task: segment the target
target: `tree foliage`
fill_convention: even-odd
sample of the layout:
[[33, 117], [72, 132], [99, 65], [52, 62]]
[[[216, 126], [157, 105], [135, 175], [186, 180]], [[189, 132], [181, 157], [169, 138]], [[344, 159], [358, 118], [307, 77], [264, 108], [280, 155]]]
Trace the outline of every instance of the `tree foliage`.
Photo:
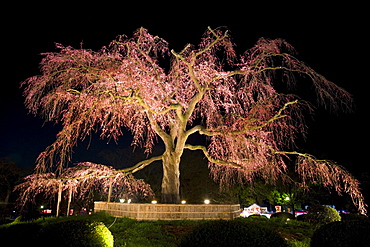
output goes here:
[[[121, 35], [108, 46], [98, 51], [68, 47], [57, 44], [58, 52], [43, 53], [45, 57], [41, 62], [41, 75], [29, 78], [23, 83], [26, 107], [33, 113], [39, 113], [48, 121], [60, 122], [63, 127], [56, 139], [38, 158], [37, 171], [43, 171], [54, 166], [60, 171], [71, 159], [71, 150], [78, 140], [98, 131], [101, 137], [116, 140], [123, 134], [122, 128], [128, 129], [133, 134], [132, 145], [144, 147], [149, 158], [121, 171], [131, 174], [160, 159], [163, 165], [162, 202], [179, 203], [179, 164], [184, 149], [201, 150], [208, 160], [212, 176], [223, 186], [243, 180], [251, 181], [257, 176], [272, 181], [285, 173], [287, 157], [297, 156], [296, 169], [303, 179], [302, 187], [308, 182], [318, 181], [341, 192], [349, 193], [360, 210], [364, 211], [365, 207], [358, 183], [349, 173], [331, 161], [317, 159], [311, 155], [294, 151], [298, 133], [306, 134], [304, 112], [312, 109], [311, 104], [296, 95], [283, 93], [280, 89], [285, 87], [292, 88], [298, 85], [297, 75], [305, 77], [299, 84], [311, 82], [316, 93], [318, 103], [334, 111], [351, 108], [352, 100], [350, 94], [314, 71], [311, 67], [296, 58], [294, 48], [281, 38], [273, 40], [262, 38], [250, 49], [238, 56], [228, 31], [223, 28], [207, 29], [198, 46], [188, 44], [179, 52], [169, 49], [168, 43], [160, 37], [151, 35], [146, 29], [140, 28], [130, 37]], [[194, 145], [187, 142], [189, 137], [195, 134], [206, 136], [208, 141], [206, 145]], [[159, 138], [164, 143], [165, 151], [160, 156], [150, 156], [153, 146]], [[170, 56], [170, 66], [163, 66], [163, 61]]]
[[[115, 198], [139, 198], [143, 199], [152, 197], [153, 193], [149, 184], [146, 184], [142, 179], [136, 179], [131, 175], [126, 175], [115, 170], [114, 168], [88, 162], [84, 162], [76, 165], [76, 166], [65, 169], [58, 175], [54, 173], [35, 173], [24, 178], [24, 182], [16, 186], [15, 189], [20, 192], [20, 193], [17, 203], [21, 208], [28, 202], [32, 201], [40, 194], [49, 199], [59, 193], [61, 196], [64, 191], [64, 197], [68, 198], [69, 204], [72, 196], [76, 198], [88, 200], [91, 193], [89, 192], [96, 190], [103, 194], [109, 194], [109, 188], [115, 187], [113, 194]], [[61, 198], [58, 198], [58, 205], [59, 203]], [[59, 212], [59, 208], [57, 208], [57, 215]]]
[[0, 158], [0, 201], [4, 202], [6, 205], [9, 201], [10, 195], [15, 185], [19, 182], [21, 175], [20, 168], [18, 168], [16, 164], [11, 161], [7, 158]]

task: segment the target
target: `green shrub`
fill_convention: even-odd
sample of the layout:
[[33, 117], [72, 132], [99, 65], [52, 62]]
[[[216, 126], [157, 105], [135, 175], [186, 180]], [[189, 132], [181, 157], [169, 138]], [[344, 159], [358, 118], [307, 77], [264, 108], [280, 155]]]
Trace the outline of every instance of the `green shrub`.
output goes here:
[[0, 238], [2, 242], [9, 243], [10, 246], [26, 246], [37, 245], [38, 238], [39, 236], [39, 232], [41, 228], [41, 225], [34, 223], [12, 223], [10, 224], [1, 226], [0, 229]]
[[124, 246], [131, 247], [140, 247], [159, 246], [174, 247], [176, 240], [174, 236], [165, 231], [163, 231], [160, 225], [157, 225], [152, 222], [147, 222], [139, 222], [133, 225], [122, 233], [124, 240]]
[[265, 216], [263, 215], [259, 215], [253, 214], [251, 215], [249, 215], [248, 218], [252, 218], [263, 219], [261, 220], [265, 219], [269, 219]]
[[44, 226], [41, 234], [42, 242], [47, 246], [59, 247], [63, 246], [84, 247], [113, 247], [113, 237], [111, 233], [107, 227], [103, 223], [99, 222], [94, 222], [87, 220], [69, 220], [55, 223], [51, 223]]
[[289, 241], [288, 244], [290, 247], [310, 247], [310, 239], [308, 238], [306, 239], [305, 239], [301, 241], [297, 241], [293, 240], [294, 241]]
[[321, 246], [330, 247], [341, 247], [364, 246], [369, 246], [370, 240], [370, 221], [362, 220], [358, 221], [354, 220], [352, 221], [343, 221], [333, 222], [322, 226], [316, 230], [311, 240], [311, 247], [323, 247]]
[[338, 212], [334, 209], [333, 208], [321, 205], [313, 205], [308, 208], [308, 213], [303, 217], [303, 221], [313, 224], [314, 227], [317, 228], [322, 225], [324, 225], [335, 221], [339, 221], [342, 219], [341, 218]]
[[314, 230], [312, 227], [312, 225], [306, 222], [296, 221], [298, 220], [283, 221], [278, 218], [272, 218], [264, 220], [257, 218], [251, 218], [239, 218], [234, 220], [247, 222], [247, 223], [267, 228], [274, 231], [279, 233], [286, 241], [288, 241], [289, 246], [296, 247], [309, 247], [309, 242], [313, 234]]
[[356, 220], [360, 221], [363, 220], [369, 220], [369, 218], [367, 216], [359, 214], [340, 214], [341, 217], [341, 221], [345, 221]]
[[272, 214], [270, 218], [275, 219], [281, 219], [283, 221], [287, 221], [288, 219], [290, 220], [294, 220], [295, 218], [295, 216], [289, 213], [285, 212], [277, 212], [279, 213]]
[[306, 214], [300, 214], [302, 215], [299, 215], [295, 218], [299, 221], [305, 221], [305, 218]]
[[182, 247], [195, 247], [199, 246], [204, 247], [213, 246], [211, 247], [224, 246], [231, 246], [236, 247], [243, 246], [268, 247], [273, 246], [277, 247], [284, 246], [284, 247], [288, 246], [285, 240], [277, 233], [268, 229], [244, 222], [239, 220], [229, 221], [220, 220], [218, 221], [213, 221], [202, 224], [188, 235], [183, 238], [179, 246]]

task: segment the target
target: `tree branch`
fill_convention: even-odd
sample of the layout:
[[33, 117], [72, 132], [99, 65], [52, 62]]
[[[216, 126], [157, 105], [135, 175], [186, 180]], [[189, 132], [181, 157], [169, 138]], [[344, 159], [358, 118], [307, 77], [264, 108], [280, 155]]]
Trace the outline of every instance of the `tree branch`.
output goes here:
[[163, 130], [161, 128], [155, 120], [152, 112], [148, 111], [147, 114], [147, 116], [151, 124], [151, 125], [156, 133], [161, 137], [165, 144], [171, 143], [171, 136], [168, 134]]
[[289, 105], [293, 105], [298, 103], [298, 100], [294, 100], [296, 101], [291, 101], [284, 104], [284, 106], [280, 109], [279, 110], [275, 115], [264, 123], [258, 126], [250, 127], [252, 128], [247, 128], [247, 129], [244, 133], [247, 131], [251, 130], [260, 129], [267, 126], [268, 124], [281, 118], [283, 118], [287, 116], [282, 114], [284, 110], [286, 110]]
[[296, 100], [285, 103], [283, 107], [279, 109], [279, 111], [271, 118], [264, 123], [260, 125], [249, 127], [246, 124], [242, 130], [232, 131], [227, 132], [226, 134], [224, 130], [211, 130], [207, 129], [201, 125], [197, 125], [187, 131], [186, 133], [187, 137], [196, 132], [199, 132], [199, 134], [209, 136], [215, 136], [219, 135], [234, 136], [244, 134], [248, 132], [249, 131], [263, 128], [274, 121], [285, 117], [288, 115], [284, 115], [283, 112], [285, 110], [291, 105], [297, 104], [300, 101]]
[[206, 52], [210, 49], [216, 44], [220, 41], [224, 39], [228, 36], [228, 31], [225, 31], [224, 35], [221, 37], [214, 32], [214, 30], [209, 27], [208, 26], [208, 30], [217, 38], [206, 47], [202, 50], [196, 53], [195, 54], [193, 58], [195, 61], [196, 57], [197, 57], [202, 54]]
[[144, 168], [152, 163], [156, 161], [162, 160], [163, 155], [159, 155], [161, 156], [155, 156], [143, 161], [138, 162], [138, 163], [131, 167], [119, 170], [121, 172], [127, 174], [132, 174]]
[[208, 152], [206, 148], [206, 147], [199, 145], [195, 145], [185, 144], [184, 148], [191, 150], [201, 150], [204, 154], [207, 159], [212, 163], [229, 166], [235, 168], [240, 169], [244, 169], [243, 166], [240, 165], [236, 163], [232, 162], [224, 161], [225, 160], [220, 160], [212, 158], [210, 154]]
[[293, 151], [280, 151], [274, 150], [270, 147], [269, 147], [275, 154], [286, 155], [295, 155], [301, 158], [297, 163], [296, 170], [303, 180], [303, 185], [308, 181], [313, 182], [317, 182], [321, 183], [324, 187], [329, 188], [334, 188], [337, 192], [339, 194], [344, 191], [346, 193], [350, 195], [353, 202], [358, 208], [361, 214], [366, 215], [367, 210], [366, 209], [367, 205], [365, 203], [364, 198], [360, 190], [358, 180], [354, 178], [351, 174], [342, 167], [338, 165], [334, 162], [330, 160], [321, 160], [317, 158], [310, 154]]
[[167, 107], [164, 109], [160, 111], [156, 111], [152, 109], [152, 107], [145, 103], [143, 99], [137, 93], [136, 95], [132, 89], [130, 89], [132, 92], [132, 94], [128, 96], [113, 95], [110, 91], [108, 92], [107, 93], [112, 97], [116, 99], [121, 99], [127, 101], [128, 104], [134, 104], [142, 106], [145, 110], [150, 111], [152, 114], [157, 115], [163, 115], [167, 113], [172, 110], [175, 110], [182, 107], [178, 104], [171, 104]]

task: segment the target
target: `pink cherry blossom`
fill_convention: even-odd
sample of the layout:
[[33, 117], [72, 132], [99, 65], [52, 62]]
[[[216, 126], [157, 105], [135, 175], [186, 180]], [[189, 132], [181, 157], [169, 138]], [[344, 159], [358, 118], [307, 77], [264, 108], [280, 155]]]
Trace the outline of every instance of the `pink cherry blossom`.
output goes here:
[[[295, 141], [300, 134], [307, 135], [304, 115], [313, 109], [312, 104], [295, 95], [282, 93], [281, 88], [291, 88], [310, 83], [317, 96], [317, 102], [333, 111], [350, 109], [352, 102], [350, 94], [325, 78], [303, 62], [297, 59], [293, 47], [281, 38], [273, 40], [261, 38], [251, 49], [238, 56], [227, 30], [220, 28], [214, 29], [208, 28], [198, 46], [188, 45], [181, 51], [170, 50], [167, 41], [152, 35], [144, 28], [140, 28], [131, 37], [121, 35], [108, 46], [97, 52], [58, 45], [58, 52], [44, 54], [44, 58], [41, 62], [41, 75], [30, 78], [23, 83], [26, 107], [33, 113], [41, 114], [47, 121], [60, 122], [63, 127], [56, 139], [37, 159], [37, 171], [44, 172], [54, 167], [60, 172], [71, 159], [72, 148], [93, 132], [99, 132], [101, 137], [116, 140], [123, 135], [122, 128], [128, 129], [133, 134], [132, 145], [144, 147], [149, 158], [122, 171], [124, 173], [133, 173], [156, 161], [162, 161], [164, 173], [162, 183], [162, 202], [180, 203], [179, 180], [179, 164], [184, 149], [201, 150], [209, 161], [211, 175], [223, 186], [245, 179], [251, 181], [258, 175], [270, 181], [286, 173], [286, 159], [297, 159], [296, 170], [306, 181], [318, 181], [341, 192], [349, 193], [362, 213], [366, 210], [358, 183], [350, 174], [329, 161], [321, 161], [310, 155], [296, 152]], [[195, 145], [187, 142], [189, 137], [196, 133], [207, 137], [208, 145]], [[159, 156], [151, 156], [152, 148], [159, 139], [165, 144], [165, 152]], [[332, 176], [333, 168], [337, 174]]]

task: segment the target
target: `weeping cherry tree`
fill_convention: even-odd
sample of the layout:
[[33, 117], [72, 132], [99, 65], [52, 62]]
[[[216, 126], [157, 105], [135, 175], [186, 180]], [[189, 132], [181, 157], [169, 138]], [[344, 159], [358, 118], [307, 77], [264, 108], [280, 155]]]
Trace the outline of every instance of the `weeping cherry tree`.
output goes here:
[[133, 198], [133, 197], [143, 199], [152, 198], [154, 195], [149, 184], [140, 179], [135, 179], [132, 175], [123, 173], [115, 170], [114, 168], [103, 165], [86, 162], [82, 162], [73, 167], [63, 169], [59, 175], [51, 172], [47, 173], [36, 173], [25, 177], [24, 182], [16, 186], [15, 190], [19, 192], [19, 196], [17, 200], [18, 207], [23, 208], [27, 202], [34, 202], [37, 195], [41, 195], [45, 198], [54, 198], [57, 194], [56, 207], [56, 215], [58, 216], [60, 212], [60, 207], [64, 193], [64, 198], [67, 199], [67, 216], [69, 213], [70, 205], [73, 197], [86, 201], [90, 200], [91, 195], [96, 191], [101, 194], [107, 194], [108, 200], [106, 201], [111, 201], [112, 191], [112, 187], [115, 187], [115, 193], [113, 193], [115, 199], [124, 197]]
[[[161, 197], [162, 203], [180, 203], [180, 178], [179, 165], [184, 149], [201, 150], [208, 160], [211, 176], [223, 186], [240, 181], [252, 181], [257, 177], [272, 181], [285, 176], [288, 160], [296, 160], [296, 171], [302, 178], [301, 187], [310, 182], [318, 182], [339, 192], [348, 193], [362, 213], [366, 210], [358, 182], [345, 169], [328, 160], [320, 160], [309, 154], [296, 152], [295, 141], [300, 133], [306, 134], [304, 116], [311, 108], [311, 104], [294, 94], [285, 94], [283, 88], [291, 88], [310, 83], [317, 96], [317, 103], [333, 110], [348, 110], [352, 103], [350, 94], [321, 75], [295, 57], [296, 53], [291, 45], [280, 39], [271, 40], [262, 38], [250, 49], [241, 55], [237, 55], [227, 29], [220, 28], [214, 29], [208, 28], [198, 46], [188, 44], [180, 51], [170, 50], [168, 44], [164, 39], [151, 35], [145, 28], [140, 28], [130, 37], [123, 35], [98, 51], [68, 47], [57, 44], [58, 52], [45, 53], [41, 65], [41, 75], [32, 77], [23, 82], [26, 107], [34, 114], [41, 114], [46, 120], [61, 123], [63, 127], [56, 139], [37, 159], [37, 171], [44, 172], [50, 168], [62, 169], [71, 159], [72, 148], [81, 140], [95, 132], [100, 133], [100, 137], [117, 140], [123, 133], [123, 127], [132, 133], [132, 145], [143, 147], [149, 158], [121, 171], [125, 173], [134, 173], [157, 161], [161, 161], [163, 166]], [[159, 140], [166, 147], [160, 156], [150, 155], [153, 147]], [[189, 136], [198, 135], [206, 137], [207, 142], [196, 145], [188, 143]], [[169, 65], [164, 65], [167, 58]]]

